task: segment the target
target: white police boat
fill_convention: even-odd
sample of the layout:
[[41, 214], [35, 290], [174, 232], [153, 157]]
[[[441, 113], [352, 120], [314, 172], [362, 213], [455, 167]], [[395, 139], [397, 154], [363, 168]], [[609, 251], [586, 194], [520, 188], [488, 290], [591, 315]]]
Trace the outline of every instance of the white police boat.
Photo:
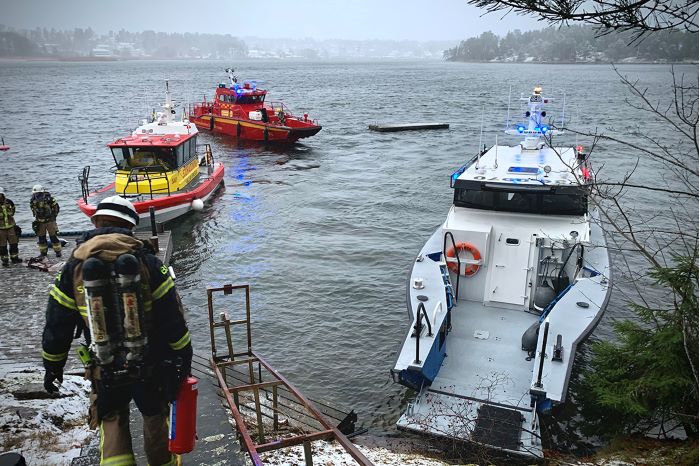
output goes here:
[[609, 255], [597, 211], [588, 207], [592, 170], [582, 147], [557, 147], [551, 140], [558, 132], [543, 122], [545, 102], [539, 87], [527, 100], [526, 122], [508, 129], [505, 133], [525, 138], [516, 146], [495, 146], [483, 151], [451, 175], [451, 184], [455, 199], [445, 221], [421, 249], [409, 273], [406, 299], [411, 324], [391, 373], [394, 380], [418, 392], [396, 424], [400, 429], [471, 442], [512, 454], [534, 457], [543, 456], [538, 417], [565, 401], [577, 347], [594, 330], [604, 312], [611, 292]]

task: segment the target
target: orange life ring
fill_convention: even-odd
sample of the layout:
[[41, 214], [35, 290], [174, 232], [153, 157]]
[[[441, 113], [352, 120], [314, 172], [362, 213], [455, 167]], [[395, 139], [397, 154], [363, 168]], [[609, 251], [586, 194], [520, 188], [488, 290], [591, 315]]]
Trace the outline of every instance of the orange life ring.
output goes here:
[[[456, 244], [456, 246], [449, 249], [445, 252], [446, 257], [456, 258], [459, 253], [463, 251], [467, 251], [472, 255], [474, 260], [478, 260], [481, 259], [481, 253], [474, 245], [468, 242], [460, 242]], [[464, 276], [473, 276], [479, 270], [480, 266], [476, 264], [466, 264], [464, 272]], [[447, 265], [449, 270], [458, 275], [458, 264], [455, 262], [448, 262]]]

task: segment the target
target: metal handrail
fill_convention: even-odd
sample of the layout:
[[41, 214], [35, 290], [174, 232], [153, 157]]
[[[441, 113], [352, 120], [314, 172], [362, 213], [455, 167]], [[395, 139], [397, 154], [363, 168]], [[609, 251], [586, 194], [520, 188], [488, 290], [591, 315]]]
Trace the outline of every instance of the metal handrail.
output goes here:
[[448, 234], [451, 240], [452, 244], [455, 251], [455, 257], [457, 261], [458, 266], [457, 271], [457, 280], [455, 290], [455, 300], [459, 300], [459, 288], [461, 267], [461, 263], [457, 249], [456, 243], [452, 234], [450, 231], [447, 231], [444, 236], [443, 247], [443, 256], [445, 257], [445, 261], [447, 262], [446, 249], [447, 244], [447, 240]]
[[424, 316], [428, 327], [428, 336], [433, 336], [432, 329], [428, 315], [423, 302], [420, 302], [417, 310], [416, 321], [414, 328], [416, 340], [416, 356], [414, 364], [420, 364], [420, 339], [422, 331], [422, 321]]
[[[151, 183], [155, 180], [164, 178], [166, 181], [166, 188], [157, 190], [157, 192], [163, 191], [167, 191], [168, 197], [171, 193], [169, 182], [166, 172], [162, 168], [156, 167], [158, 171], [147, 170], [153, 167], [133, 167], [130, 171], [127, 177], [127, 181], [121, 194], [126, 197], [128, 187], [132, 181], [132, 176], [137, 187], [137, 194], [141, 194], [138, 188], [140, 182], [148, 180], [150, 197], [153, 199], [154, 190]], [[145, 179], [139, 180], [138, 178], [141, 174], [145, 175]], [[151, 178], [151, 173], [159, 175]]]
[[88, 165], [83, 168], [82, 174], [77, 177], [81, 185], [81, 189], [82, 197], [85, 203], [87, 203], [87, 199], [89, 195], [89, 182], [88, 182], [90, 170], [90, 166]]
[[[213, 166], [214, 162], [214, 158], [213, 153], [211, 147], [211, 145], [207, 143], [203, 144], [198, 144], [195, 149], [203, 148], [205, 157], [206, 157], [206, 165], [209, 166]], [[199, 152], [197, 152], [197, 157], [199, 157]]]
[[544, 361], [546, 357], [546, 348], [548, 336], [549, 328], [549, 322], [546, 320], [545, 324], [541, 351], [539, 364], [538, 375], [537, 380], [534, 386], [537, 388], [542, 388], [542, 381], [543, 369]]

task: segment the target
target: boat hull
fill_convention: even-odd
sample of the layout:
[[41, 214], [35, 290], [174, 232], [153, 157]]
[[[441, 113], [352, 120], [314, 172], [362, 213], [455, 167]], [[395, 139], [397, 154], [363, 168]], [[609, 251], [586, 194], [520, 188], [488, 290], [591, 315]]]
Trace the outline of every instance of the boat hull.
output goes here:
[[242, 141], [272, 142], [279, 143], [293, 143], [300, 139], [312, 136], [318, 133], [322, 128], [321, 126], [296, 120], [288, 126], [260, 122], [260, 121], [210, 115], [210, 114], [196, 116], [191, 114], [189, 119], [200, 129], [230, 136]]
[[[155, 219], [157, 223], [167, 223], [193, 210], [193, 200], [200, 200], [205, 203], [209, 200], [223, 183], [224, 167], [223, 163], [215, 163], [210, 174], [206, 167], [201, 167], [201, 172], [198, 181], [189, 189], [166, 196], [157, 196], [146, 198], [142, 195], [137, 197], [130, 197], [140, 219], [137, 229], [150, 228], [150, 207], [155, 208]], [[90, 217], [94, 214], [101, 199], [117, 194], [115, 190], [115, 184], [113, 183], [103, 188], [90, 193], [86, 199], [81, 198], [77, 202], [78, 206], [83, 213]]]

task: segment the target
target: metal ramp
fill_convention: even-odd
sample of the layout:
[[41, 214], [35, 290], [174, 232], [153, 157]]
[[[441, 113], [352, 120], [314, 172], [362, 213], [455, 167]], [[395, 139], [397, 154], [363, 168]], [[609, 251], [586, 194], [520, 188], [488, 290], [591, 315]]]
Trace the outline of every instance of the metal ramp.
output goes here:
[[[211, 349], [212, 358], [210, 362], [217, 382], [232, 416], [242, 450], [246, 452], [255, 466], [265, 464], [260, 454], [303, 444], [305, 465], [310, 466], [314, 463], [311, 442], [319, 440], [335, 440], [358, 465], [373, 465], [341, 431], [351, 431], [357, 416], [352, 412], [336, 426], [329, 419], [328, 411], [333, 409], [328, 406], [320, 408], [303, 395], [252, 349], [250, 294], [249, 285], [229, 285], [207, 288]], [[235, 290], [239, 308], [244, 310], [244, 315], [233, 318], [225, 311], [217, 314], [214, 309], [215, 295], [233, 295]], [[234, 344], [245, 343], [242, 351], [234, 351]]]

